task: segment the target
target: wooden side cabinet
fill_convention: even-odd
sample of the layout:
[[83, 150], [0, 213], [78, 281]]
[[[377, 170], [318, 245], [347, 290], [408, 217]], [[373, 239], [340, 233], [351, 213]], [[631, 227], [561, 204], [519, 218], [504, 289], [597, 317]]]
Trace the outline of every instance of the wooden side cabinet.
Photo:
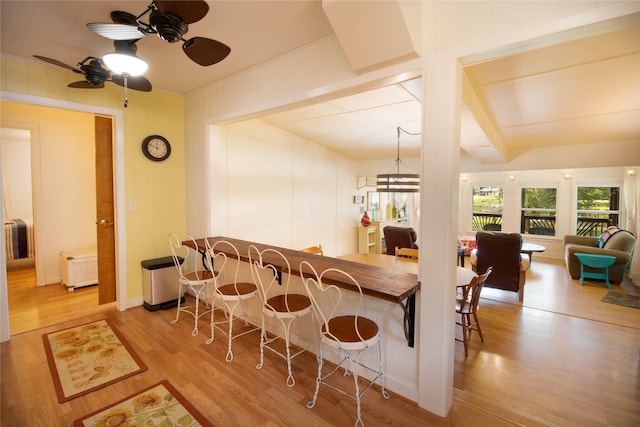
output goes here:
[[371, 253], [372, 254], [379, 254], [381, 250], [380, 243], [381, 242], [380, 235], [380, 231], [378, 227], [369, 225], [371, 226], [366, 227], [362, 226], [358, 226], [358, 253], [365, 254]]

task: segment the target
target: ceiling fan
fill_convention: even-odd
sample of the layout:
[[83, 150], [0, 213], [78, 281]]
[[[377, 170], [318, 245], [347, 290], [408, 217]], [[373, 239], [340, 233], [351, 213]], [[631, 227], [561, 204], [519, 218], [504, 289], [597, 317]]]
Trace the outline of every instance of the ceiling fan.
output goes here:
[[96, 89], [103, 88], [106, 81], [110, 81], [118, 85], [128, 88], [140, 91], [149, 92], [152, 90], [152, 86], [148, 79], [142, 76], [129, 76], [121, 74], [112, 74], [110, 70], [104, 66], [102, 59], [94, 57], [88, 57], [77, 64], [77, 67], [70, 66], [58, 60], [38, 55], [32, 55], [36, 58], [49, 63], [83, 75], [86, 79], [71, 83], [67, 87], [85, 89]]
[[[202, 66], [209, 66], [221, 61], [229, 55], [231, 49], [223, 43], [212, 39], [201, 37], [194, 37], [187, 40], [182, 37], [188, 32], [189, 25], [202, 19], [209, 12], [209, 7], [205, 0], [187, 1], [174, 1], [154, 0], [143, 13], [137, 16], [125, 11], [112, 11], [110, 15], [113, 23], [88, 23], [87, 28], [102, 36], [114, 40], [129, 40], [134, 42], [150, 34], [157, 34], [160, 39], [169, 43], [183, 42], [182, 49], [190, 59]], [[148, 23], [141, 20], [148, 15]]]

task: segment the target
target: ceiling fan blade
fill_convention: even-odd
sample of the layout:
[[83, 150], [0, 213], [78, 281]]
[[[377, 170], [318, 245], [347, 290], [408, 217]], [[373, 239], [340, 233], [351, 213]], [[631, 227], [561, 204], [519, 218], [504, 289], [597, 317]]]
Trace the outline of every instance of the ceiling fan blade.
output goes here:
[[82, 74], [82, 71], [79, 69], [61, 62], [57, 60], [38, 55], [32, 55], [36, 58], [49, 63], [66, 69], [72, 71], [76, 73]]
[[[127, 76], [127, 87], [131, 89], [145, 92], [149, 92], [152, 90], [152, 86], [148, 79], [143, 76]], [[115, 83], [121, 86], [125, 87], [124, 80], [124, 75], [118, 74], [113, 74], [111, 80]]]
[[109, 23], [86, 23], [87, 28], [103, 37], [115, 40], [136, 40], [145, 37], [145, 34], [139, 30], [137, 26], [123, 24]]
[[200, 37], [194, 37], [183, 43], [183, 49], [186, 55], [195, 62], [203, 66], [208, 66], [220, 62], [228, 56], [231, 50], [230, 47], [216, 40]]
[[173, 15], [180, 18], [186, 24], [190, 24], [201, 20], [208, 13], [209, 9], [207, 2], [203, 0], [191, 1], [176, 1], [154, 0], [153, 2], [158, 9], [164, 13]]
[[85, 89], [99, 89], [104, 87], [104, 83], [98, 84], [99, 85], [94, 85], [88, 82], [89, 81], [82, 80], [84, 81], [80, 81], [74, 82], [69, 84], [68, 87], [74, 88]]

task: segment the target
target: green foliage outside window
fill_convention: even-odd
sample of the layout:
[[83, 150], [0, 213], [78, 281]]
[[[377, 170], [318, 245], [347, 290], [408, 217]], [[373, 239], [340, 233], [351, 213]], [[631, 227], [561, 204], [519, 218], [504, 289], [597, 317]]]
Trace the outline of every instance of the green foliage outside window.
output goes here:
[[472, 231], [489, 230], [501, 230], [503, 202], [503, 188], [498, 186], [493, 187], [489, 186], [473, 188], [472, 201], [473, 214], [472, 221]]
[[582, 235], [597, 236], [609, 225], [618, 225], [619, 221], [619, 199], [620, 187], [577, 187], [577, 204], [576, 208], [577, 218], [576, 234]]
[[557, 189], [544, 187], [521, 188], [521, 216], [520, 233], [525, 234], [555, 236], [556, 218]]
[[502, 187], [473, 187], [473, 199], [472, 204], [474, 213], [501, 213], [503, 205], [503, 191]]
[[617, 209], [618, 206], [611, 207], [613, 199], [617, 206], [617, 197], [619, 189], [616, 187], [577, 187], [577, 210], [597, 210], [608, 211]]
[[522, 188], [521, 206], [525, 214], [532, 214], [536, 211], [538, 215], [542, 215], [546, 214], [550, 216], [555, 216], [557, 188]]

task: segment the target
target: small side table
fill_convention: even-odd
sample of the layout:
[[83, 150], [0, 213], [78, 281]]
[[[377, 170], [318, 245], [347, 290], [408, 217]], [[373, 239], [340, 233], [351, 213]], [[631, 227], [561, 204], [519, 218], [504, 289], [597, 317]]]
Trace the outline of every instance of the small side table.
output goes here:
[[[615, 256], [580, 253], [575, 253], [576, 256], [581, 264], [581, 275], [579, 281], [580, 285], [582, 285], [585, 278], [603, 279], [608, 289], [611, 289], [608, 274], [608, 270], [609, 266], [613, 265], [616, 259]], [[584, 272], [584, 266], [600, 269], [604, 269], [604, 273], [588, 272]]]

